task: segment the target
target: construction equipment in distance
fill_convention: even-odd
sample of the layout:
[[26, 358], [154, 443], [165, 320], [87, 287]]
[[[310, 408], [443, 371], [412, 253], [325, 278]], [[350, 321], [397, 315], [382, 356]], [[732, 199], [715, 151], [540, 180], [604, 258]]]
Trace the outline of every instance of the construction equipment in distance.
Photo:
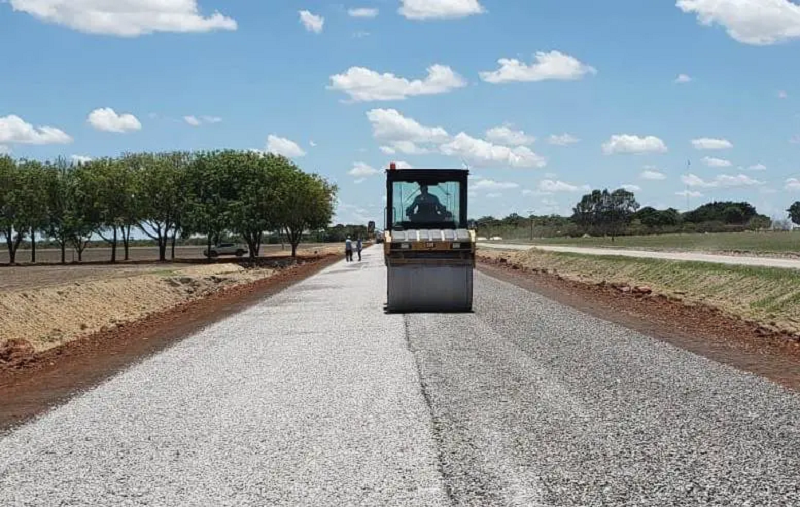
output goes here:
[[473, 273], [475, 265], [476, 233], [468, 224], [467, 213], [468, 170], [430, 169], [398, 169], [393, 162], [386, 172], [387, 184], [384, 237], [384, 256], [387, 269], [387, 312], [409, 313], [414, 312], [471, 312], [473, 303]]

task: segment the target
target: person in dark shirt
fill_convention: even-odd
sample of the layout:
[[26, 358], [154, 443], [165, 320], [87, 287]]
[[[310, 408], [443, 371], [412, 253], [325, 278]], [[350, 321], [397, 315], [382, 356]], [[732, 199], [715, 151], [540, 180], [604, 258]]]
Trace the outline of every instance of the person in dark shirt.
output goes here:
[[429, 193], [427, 184], [420, 184], [420, 193], [406, 210], [406, 213], [412, 221], [434, 222], [438, 220], [446, 214], [446, 208], [440, 202], [437, 196]]

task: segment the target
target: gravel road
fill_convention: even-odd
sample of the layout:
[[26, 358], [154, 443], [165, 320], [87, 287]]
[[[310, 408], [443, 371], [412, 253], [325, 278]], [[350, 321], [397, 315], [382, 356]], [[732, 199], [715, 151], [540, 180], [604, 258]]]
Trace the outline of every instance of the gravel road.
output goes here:
[[621, 327], [585, 315], [517, 287], [476, 273], [476, 313], [467, 315], [384, 315], [385, 275], [379, 248], [365, 250], [363, 263], [338, 264], [236, 316], [223, 321], [132, 368], [0, 440], [0, 506], [103, 505], [410, 505], [543, 506], [800, 505], [800, 397], [764, 380], [726, 367]]
[[479, 248], [524, 251], [534, 248], [544, 251], [573, 253], [602, 256], [621, 256], [639, 258], [647, 258], [671, 260], [705, 262], [740, 265], [772, 267], [800, 269], [800, 260], [779, 258], [716, 254], [707, 254], [688, 252], [667, 252], [624, 249], [540, 245], [487, 243], [486, 243], [479, 243]]

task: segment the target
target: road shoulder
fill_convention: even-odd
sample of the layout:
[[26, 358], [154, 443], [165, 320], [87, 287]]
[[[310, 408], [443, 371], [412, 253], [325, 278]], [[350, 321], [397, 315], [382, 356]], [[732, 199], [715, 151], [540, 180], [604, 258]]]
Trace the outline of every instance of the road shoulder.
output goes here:
[[688, 306], [657, 295], [623, 294], [613, 287], [582, 283], [550, 274], [526, 272], [508, 265], [488, 263], [484, 261], [479, 263], [478, 269], [489, 276], [539, 294], [588, 314], [648, 335], [699, 355], [769, 379], [784, 386], [800, 392], [800, 342], [789, 340], [784, 336], [770, 333], [757, 325], [731, 318], [712, 308], [700, 306]]

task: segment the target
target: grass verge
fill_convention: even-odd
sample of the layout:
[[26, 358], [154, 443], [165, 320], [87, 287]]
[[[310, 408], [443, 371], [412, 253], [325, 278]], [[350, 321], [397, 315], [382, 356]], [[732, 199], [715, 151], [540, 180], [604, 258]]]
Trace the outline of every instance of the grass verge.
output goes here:
[[531, 250], [523, 252], [491, 251], [479, 253], [480, 257], [495, 261], [503, 259], [511, 265], [522, 269], [553, 274], [571, 280], [589, 284], [606, 284], [614, 286], [622, 293], [662, 295], [689, 305], [706, 305], [720, 310], [728, 315], [756, 323], [774, 332], [800, 333], [800, 271], [780, 268], [737, 266], [710, 263], [631, 258], [619, 256], [592, 256], [579, 254]]

